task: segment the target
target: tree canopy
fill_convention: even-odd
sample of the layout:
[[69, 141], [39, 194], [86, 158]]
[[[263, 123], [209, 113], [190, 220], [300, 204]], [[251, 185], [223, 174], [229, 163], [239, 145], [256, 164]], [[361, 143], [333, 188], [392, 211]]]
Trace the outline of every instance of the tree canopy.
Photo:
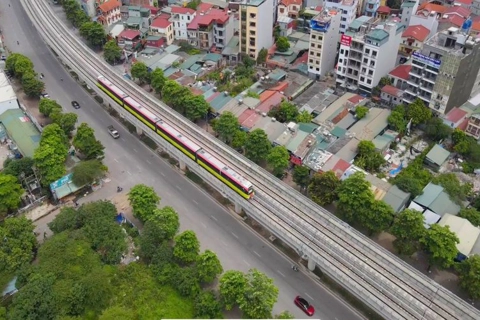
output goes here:
[[120, 60], [122, 55], [122, 50], [117, 44], [115, 40], [111, 40], [107, 41], [104, 47], [104, 51], [103, 53], [104, 59], [108, 62], [112, 64], [114, 64]]
[[95, 47], [99, 47], [105, 44], [106, 40], [106, 33], [104, 27], [100, 24], [96, 22], [91, 21], [83, 23], [80, 27], [80, 33], [89, 43], [90, 44]]
[[282, 52], [286, 52], [290, 48], [290, 44], [287, 38], [282, 36], [280, 36], [276, 41], [276, 43], [277, 51]]
[[86, 160], [88, 161], [83, 161], [79, 163], [73, 168], [72, 173], [73, 173], [72, 177], [72, 181], [75, 185], [79, 186], [83, 186], [91, 184], [99, 179], [104, 175], [107, 170], [107, 167], [97, 160]]
[[368, 114], [369, 110], [367, 107], [361, 106], [357, 106], [355, 110], [355, 114], [357, 118], [357, 119], [361, 119], [365, 117]]
[[0, 239], [4, 239], [0, 243], [0, 271], [17, 271], [21, 268], [29, 264], [33, 258], [35, 250], [37, 246], [37, 241], [33, 232], [35, 228], [31, 220], [24, 217], [6, 219], [2, 225], [0, 225]]
[[351, 222], [357, 221], [360, 211], [368, 211], [373, 206], [374, 200], [374, 196], [371, 190], [371, 186], [369, 182], [365, 180], [365, 175], [361, 172], [356, 172], [351, 175], [341, 183], [337, 190], [338, 198], [337, 205], [339, 213], [344, 217], [346, 221]]
[[424, 226], [424, 217], [422, 213], [418, 211], [409, 209], [406, 209], [399, 213], [396, 217], [390, 231], [396, 238], [394, 245], [400, 254], [409, 256], [416, 252], [420, 247], [420, 240], [425, 236], [426, 230]]
[[142, 82], [145, 82], [148, 72], [148, 68], [146, 64], [142, 62], [138, 61], [134, 63], [133, 64], [130, 71], [132, 76], [134, 79], [138, 79]]
[[454, 258], [457, 256], [458, 250], [456, 246], [459, 242], [458, 237], [450, 230], [449, 226], [441, 226], [437, 224], [432, 224], [425, 234], [425, 235], [420, 241], [424, 248], [429, 254], [430, 265], [437, 266], [443, 268], [447, 268], [454, 264]]
[[139, 219], [143, 221], [147, 221], [151, 217], [159, 202], [160, 198], [155, 192], [153, 188], [143, 184], [139, 184], [132, 187], [128, 195], [129, 200], [133, 210], [134, 215]]
[[318, 173], [313, 176], [308, 187], [308, 191], [309, 195], [313, 201], [322, 206], [324, 206], [332, 203], [338, 199], [338, 189], [341, 184], [341, 182], [333, 171], [328, 171], [323, 173]]
[[246, 156], [253, 161], [258, 163], [259, 162], [266, 159], [266, 157], [269, 153], [272, 147], [271, 143], [268, 139], [268, 137], [264, 130], [260, 129], [255, 129], [249, 133], [245, 145]]
[[6, 174], [0, 173], [0, 218], [4, 218], [10, 211], [18, 208], [20, 204], [21, 199], [22, 194], [23, 196], [24, 191], [17, 178], [13, 176]]
[[310, 180], [310, 170], [308, 167], [304, 166], [295, 166], [293, 173], [293, 180], [296, 184], [302, 188], [306, 188], [309, 184]]
[[295, 121], [299, 114], [298, 108], [294, 104], [287, 101], [282, 101], [279, 106], [275, 107], [270, 110], [268, 114], [269, 116], [274, 118], [278, 121], [284, 123], [284, 122], [288, 122]]
[[4, 168], [2, 172], [6, 175], [10, 175], [18, 178], [19, 177], [23, 174], [27, 177], [33, 174], [33, 171], [34, 161], [32, 158], [28, 157], [24, 157], [20, 159], [7, 159], [4, 163]]
[[480, 213], [476, 208], [472, 207], [473, 208], [462, 208], [459, 213], [458, 216], [466, 219], [475, 226], [478, 227], [480, 226]]
[[377, 172], [381, 169], [379, 168], [386, 163], [386, 161], [381, 153], [377, 152], [374, 143], [370, 141], [366, 140], [362, 140], [358, 145], [358, 154], [355, 160], [355, 164], [361, 168], [367, 171], [372, 172]]
[[287, 169], [290, 162], [290, 155], [287, 149], [283, 146], [274, 146], [276, 147], [272, 148], [266, 158], [267, 162], [272, 169], [274, 175], [279, 175], [281, 174]]
[[84, 156], [86, 160], [99, 159], [103, 158], [104, 154], [104, 147], [100, 141], [95, 138], [94, 131], [87, 123], [82, 123], [77, 129], [77, 131], [72, 143], [75, 148]]
[[459, 274], [460, 281], [460, 285], [468, 294], [470, 298], [475, 299], [480, 299], [480, 256], [475, 254], [476, 255], [471, 256], [465, 261], [458, 265]]
[[235, 136], [235, 135], [239, 130], [240, 125], [236, 116], [231, 112], [227, 112], [229, 111], [223, 113], [218, 117], [214, 123], [213, 128], [218, 135], [219, 138], [229, 144]]
[[49, 116], [53, 111], [57, 109], [61, 112], [62, 108], [55, 100], [47, 99], [49, 98], [43, 98], [45, 99], [41, 99], [39, 105], [39, 111], [45, 116]]
[[175, 244], [173, 253], [175, 258], [182, 264], [187, 265], [192, 263], [196, 261], [198, 257], [200, 250], [200, 244], [194, 232], [190, 230], [188, 230], [178, 234], [175, 238]]

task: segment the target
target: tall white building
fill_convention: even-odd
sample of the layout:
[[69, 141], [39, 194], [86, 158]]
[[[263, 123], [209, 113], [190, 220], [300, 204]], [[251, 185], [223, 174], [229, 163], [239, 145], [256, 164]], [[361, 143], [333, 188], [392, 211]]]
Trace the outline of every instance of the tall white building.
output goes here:
[[192, 21], [196, 15], [196, 11], [190, 8], [174, 6], [171, 10], [171, 16], [170, 20], [173, 24], [174, 34], [174, 38], [177, 40], [187, 40], [188, 36], [187, 27]]
[[334, 70], [338, 39], [340, 35], [339, 31], [341, 18], [339, 13], [335, 10], [325, 10], [310, 20], [310, 42], [308, 58], [308, 68], [309, 74], [318, 79], [320, 76], [324, 76], [328, 72]]
[[401, 6], [401, 20], [406, 26], [410, 25], [410, 21], [411, 17], [415, 15], [418, 9], [419, 5], [419, 0], [404, 0]]
[[367, 95], [371, 94], [373, 88], [377, 86], [381, 78], [387, 75], [395, 66], [399, 46], [405, 26], [401, 23], [389, 22], [383, 22], [376, 25], [371, 23], [373, 19], [365, 16], [362, 16], [354, 21], [350, 26], [347, 32], [341, 36], [339, 57], [337, 67], [337, 85], [351, 91]]
[[276, 12], [276, 8], [274, 8], [274, 0], [243, 0], [239, 5], [240, 14], [239, 17], [239, 38], [240, 42], [239, 44], [240, 52], [246, 54], [255, 59], [257, 58], [259, 52], [262, 48], [269, 49], [273, 44], [273, 38], [274, 12]]
[[340, 31], [343, 34], [347, 30], [349, 25], [352, 23], [356, 16], [357, 8], [359, 4], [359, 0], [326, 0], [323, 5], [327, 10], [335, 9], [341, 14]]

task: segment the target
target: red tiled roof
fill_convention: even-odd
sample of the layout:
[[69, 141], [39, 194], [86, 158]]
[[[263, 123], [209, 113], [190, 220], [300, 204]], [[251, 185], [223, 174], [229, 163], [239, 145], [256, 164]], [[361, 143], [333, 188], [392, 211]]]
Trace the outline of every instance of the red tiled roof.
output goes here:
[[205, 3], [203, 2], [199, 4], [196, 10], [197, 12], [198, 13], [204, 11], [206, 11], [212, 8], [213, 6], [213, 5], [209, 3]]
[[423, 11], [430, 12], [428, 13], [435, 11], [436, 13], [443, 14], [446, 10], [447, 8], [441, 5], [434, 4], [430, 3], [422, 3], [424, 4], [420, 5], [417, 11], [417, 13]]
[[130, 40], [132, 40], [138, 36], [140, 36], [140, 31], [136, 30], [132, 30], [128, 29], [123, 31], [117, 36], [120, 38], [124, 38]]
[[348, 162], [340, 158], [337, 162], [333, 167], [331, 171], [332, 171], [340, 178], [343, 174], [345, 172], [350, 168], [351, 164]]
[[381, 90], [381, 91], [386, 93], [392, 96], [398, 97], [401, 90], [397, 88], [390, 85], [385, 85]]
[[391, 10], [392, 9], [387, 6], [379, 6], [377, 10], [378, 13], [381, 13], [390, 14]]
[[189, 8], [174, 6], [175, 7], [171, 7], [171, 12], [177, 14], [194, 14], [195, 12], [195, 10]]
[[413, 25], [411, 26], [410, 26], [403, 32], [402, 37], [409, 38], [413, 38], [418, 41], [422, 42], [426, 39], [430, 32], [430, 30], [424, 26], [422, 25]]
[[319, 11], [319, 12], [323, 11], [323, 6], [316, 6], [315, 9], [315, 11]]
[[103, 12], [107, 12], [112, 10], [116, 8], [120, 8], [121, 6], [121, 4], [119, 0], [109, 0], [99, 5], [98, 8]]
[[278, 92], [274, 92], [274, 94], [270, 97], [257, 106], [256, 110], [267, 113], [273, 108], [280, 104], [285, 97], [285, 96]]
[[290, 5], [301, 5], [302, 3], [302, 1], [300, 0], [280, 0], [279, 4], [283, 4], [283, 5], [288, 7]]
[[354, 104], [355, 105], [356, 105], [361, 101], [365, 99], [365, 98], [359, 95], [356, 95], [348, 99], [348, 101]]
[[458, 27], [461, 27], [463, 24], [465, 20], [465, 19], [459, 16], [454, 14], [449, 14], [447, 18], [444, 18], [439, 21], [442, 22], [448, 22]]
[[446, 118], [446, 120], [456, 123], [462, 119], [467, 115], [467, 112], [457, 107], [456, 107], [451, 110], [451, 111], [447, 113]]
[[468, 125], [468, 121], [469, 123], [468, 119], [464, 119], [457, 127], [459, 129], [463, 131], [465, 131]]
[[159, 10], [160, 12], [160, 8], [158, 8], [154, 6], [146, 5], [141, 6], [148, 9], [150, 9], [152, 15], [153, 13], [154, 15], [158, 13]]
[[256, 114], [255, 111], [255, 110], [250, 109], [246, 109], [243, 113], [239, 115], [238, 120], [238, 122], [241, 126], [243, 123], [243, 122], [247, 121], [252, 115]]
[[472, 23], [471, 31], [472, 30], [479, 32], [480, 32], [480, 20], [478, 21], [476, 21]]
[[154, 19], [151, 24], [151, 27], [160, 28], [167, 28], [173, 23], [169, 21], [168, 20], [161, 17], [157, 17], [159, 18]]
[[454, 3], [464, 4], [467, 5], [471, 5], [473, 1], [474, 0], [455, 0]]
[[391, 75], [391, 76], [405, 80], [408, 80], [410, 69], [411, 71], [412, 66], [410, 65], [399, 65], [388, 74]]
[[259, 98], [260, 102], [263, 102], [271, 97], [275, 92], [275, 91], [270, 90], [266, 90], [261, 93], [260, 92]]
[[206, 99], [206, 101], [210, 103], [212, 101], [218, 96], [220, 95], [220, 92], [215, 92], [215, 93], [211, 95], [211, 96]]
[[459, 6], [455, 6], [447, 8], [444, 14], [456, 14], [464, 18], [468, 18], [471, 14], [471, 11], [463, 7]]

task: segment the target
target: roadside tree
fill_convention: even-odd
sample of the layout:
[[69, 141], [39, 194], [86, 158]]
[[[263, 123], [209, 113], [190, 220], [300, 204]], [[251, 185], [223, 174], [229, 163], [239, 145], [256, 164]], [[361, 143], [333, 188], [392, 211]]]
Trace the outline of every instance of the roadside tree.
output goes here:
[[333, 171], [328, 171], [324, 173], [318, 173], [313, 176], [308, 187], [308, 192], [313, 201], [322, 206], [327, 205], [332, 203], [338, 199], [338, 190], [341, 184], [341, 182]]
[[365, 175], [361, 172], [356, 172], [348, 177], [347, 179], [343, 180], [337, 190], [338, 198], [337, 205], [338, 211], [344, 218], [348, 222], [358, 222], [358, 215], [365, 216], [367, 215], [360, 211], [368, 211], [373, 205], [375, 199], [370, 187], [371, 187], [369, 182], [365, 180]]
[[165, 84], [163, 86], [161, 95], [164, 102], [172, 108], [181, 114], [185, 115], [188, 99], [192, 96], [190, 90], [186, 87], [182, 86], [175, 81], [170, 80], [166, 80]]
[[194, 307], [194, 312], [195, 312], [194, 316], [199, 319], [221, 319], [223, 316], [222, 312], [222, 308], [213, 291], [204, 291], [206, 290], [200, 292], [198, 296], [195, 298]]
[[247, 286], [248, 282], [244, 273], [240, 271], [234, 270], [229, 270], [224, 273], [220, 279], [220, 285], [219, 290], [221, 297], [222, 303], [227, 311], [237, 306], [242, 299]]
[[180, 227], [180, 223], [178, 214], [171, 206], [167, 206], [160, 209], [156, 208], [151, 215], [148, 220], [149, 221], [157, 225], [161, 230], [163, 234], [163, 240], [172, 240], [178, 232]]
[[[5, 62], [5, 69], [13, 75], [16, 76], [15, 69], [15, 65], [18, 59], [25, 56], [19, 53], [11, 53], [7, 58]], [[32, 70], [33, 68], [33, 62], [32, 64]]]
[[268, 55], [268, 50], [265, 48], [263, 48], [259, 51], [256, 62], [261, 65], [265, 63]]
[[32, 62], [28, 57], [21, 55], [20, 55], [16, 57], [14, 64], [14, 74], [16, 78], [22, 80], [22, 84], [23, 83], [23, 79], [22, 79], [24, 75], [29, 74], [35, 76], [34, 67], [33, 63]]
[[313, 117], [309, 112], [304, 110], [297, 115], [296, 120], [297, 123], [309, 123], [312, 121]]
[[420, 98], [416, 98], [414, 102], [409, 105], [406, 112], [408, 120], [412, 119], [412, 124], [418, 125], [419, 124], [425, 123], [432, 117], [432, 113], [430, 109], [427, 107], [425, 107], [424, 103]]
[[146, 64], [142, 62], [134, 62], [132, 66], [130, 71], [132, 76], [134, 79], [138, 79], [140, 82], [144, 82], [147, 76], [148, 72], [148, 68]]
[[449, 126], [445, 125], [441, 118], [435, 117], [434, 117], [429, 119], [426, 123], [425, 129], [424, 131], [428, 138], [429, 138], [434, 141], [439, 141], [447, 138], [451, 135], [452, 131], [452, 130]]
[[293, 181], [299, 186], [303, 189], [304, 189], [309, 185], [310, 179], [310, 170], [308, 167], [304, 166], [295, 166], [294, 170], [293, 171]]
[[393, 244], [399, 253], [406, 256], [409, 256], [418, 251], [420, 247], [420, 240], [425, 236], [426, 230], [424, 226], [424, 218], [421, 212], [409, 209], [405, 209], [395, 217], [395, 219], [390, 231], [396, 238]]
[[472, 207], [473, 208], [465, 208], [461, 209], [458, 215], [458, 216], [466, 219], [475, 226], [478, 227], [480, 226], [480, 213], [476, 208]]
[[104, 155], [104, 147], [99, 140], [97, 140], [94, 134], [94, 130], [85, 123], [82, 123], [77, 129], [77, 131], [72, 143], [75, 148], [88, 160], [97, 159], [102, 159]]
[[272, 317], [272, 312], [274, 304], [277, 302], [279, 290], [274, 284], [273, 279], [270, 278], [256, 269], [252, 269], [245, 275], [246, 279], [246, 285], [241, 299], [238, 304], [245, 317], [253, 319], [267, 319]]
[[96, 22], [89, 22], [91, 21], [81, 24], [80, 29], [80, 33], [92, 46], [97, 47], [103, 46], [106, 40], [106, 35], [105, 30], [102, 25]]
[[139, 184], [131, 188], [128, 194], [128, 198], [132, 207], [135, 218], [136, 217], [142, 221], [147, 221], [151, 217], [159, 202], [160, 198], [155, 192], [153, 188], [143, 184]]
[[277, 146], [273, 148], [272, 148], [266, 158], [267, 162], [272, 169], [273, 170], [273, 174], [278, 176], [282, 174], [288, 167], [289, 163], [290, 155], [287, 149], [283, 146]]
[[24, 92], [28, 97], [37, 98], [38, 98], [44, 89], [45, 86], [43, 82], [37, 79], [35, 75], [32, 73], [26, 73], [21, 77], [22, 87]]
[[218, 135], [220, 139], [229, 144], [235, 136], [239, 129], [240, 125], [236, 116], [232, 113], [227, 111], [221, 114], [216, 120], [214, 124], [213, 128]]
[[374, 200], [371, 207], [367, 210], [361, 210], [357, 220], [360, 224], [368, 230], [370, 236], [374, 234], [385, 230], [389, 227], [393, 220], [394, 216], [394, 212], [391, 206], [383, 201], [378, 200]]
[[151, 84], [150, 84], [155, 93], [161, 95], [164, 84], [165, 86], [166, 79], [163, 70], [159, 68], [154, 68], [156, 69], [151, 72]]
[[260, 129], [255, 129], [248, 134], [247, 140], [245, 146], [246, 156], [253, 161], [258, 163], [266, 158], [270, 151], [271, 147], [272, 147], [267, 135], [264, 130]]
[[43, 115], [48, 117], [53, 111], [53, 110], [58, 109], [61, 111], [62, 109], [61, 105], [58, 104], [55, 100], [47, 99], [41, 99], [39, 103], [39, 110]]
[[71, 136], [72, 132], [75, 128], [78, 118], [77, 114], [73, 113], [59, 113], [61, 114], [57, 117], [52, 117], [53, 122], [59, 125], [60, 127], [64, 132], [67, 137]]
[[233, 137], [232, 142], [231, 144], [233, 148], [238, 149], [242, 148], [242, 152], [248, 138], [248, 134], [244, 131], [240, 130], [237, 130]]
[[54, 220], [47, 224], [49, 228], [54, 234], [58, 234], [64, 231], [69, 231], [79, 229], [84, 225], [84, 217], [78, 213], [74, 208], [70, 207], [63, 207], [60, 211], [60, 213], [56, 216]]
[[175, 236], [175, 244], [173, 254], [176, 259], [183, 265], [188, 265], [196, 261], [199, 255], [200, 249], [200, 244], [196, 235], [193, 231], [187, 230]]
[[288, 311], [284, 311], [279, 314], [275, 316], [275, 319], [295, 319], [295, 317]]
[[454, 264], [454, 258], [457, 256], [458, 250], [456, 246], [459, 242], [458, 237], [450, 230], [449, 226], [441, 226], [437, 224], [432, 224], [420, 241], [424, 248], [429, 254], [429, 268], [432, 266], [437, 266], [443, 268], [447, 268]]
[[59, 154], [56, 148], [53, 144], [48, 144], [46, 145], [40, 146], [35, 150], [33, 159], [34, 159], [36, 168], [37, 168], [41, 178], [41, 182], [44, 187], [49, 186], [53, 182], [61, 178], [66, 173], [65, 164], [66, 157]]
[[105, 60], [111, 64], [115, 64], [119, 61], [120, 61], [122, 54], [122, 50], [117, 44], [115, 40], [111, 40], [107, 41], [104, 47], [104, 50], [103, 55]]
[[72, 182], [79, 187], [91, 184], [99, 179], [104, 176], [108, 169], [104, 164], [97, 160], [86, 160], [88, 161], [83, 161], [79, 163], [73, 168], [72, 173], [73, 173], [72, 178]]
[[20, 204], [21, 198], [24, 192], [23, 188], [16, 177], [6, 174], [0, 173], [0, 219], [3, 220], [10, 211], [18, 208]]
[[7, 159], [4, 163], [4, 168], [2, 172], [3, 174], [8, 175], [10, 175], [19, 178], [22, 174], [27, 177], [33, 174], [33, 171], [34, 161], [32, 158], [28, 157], [24, 157], [20, 159]]
[[465, 261], [464, 261], [458, 265], [459, 276], [460, 280], [460, 285], [468, 294], [470, 298], [476, 300], [480, 298], [480, 256], [475, 254], [476, 255], [471, 256]]
[[10, 272], [19, 270], [22, 267], [27, 265], [31, 262], [34, 255], [34, 251], [37, 246], [37, 241], [34, 232], [35, 227], [32, 221], [24, 217], [18, 217], [6, 219], [0, 227], [0, 239], [3, 239], [0, 243], [0, 270]]
[[202, 95], [196, 95], [190, 94], [190, 95], [187, 100], [186, 105], [185, 115], [190, 121], [194, 122], [200, 119], [204, 119], [210, 109], [210, 105], [209, 104]]
[[210, 283], [214, 281], [217, 276], [223, 272], [223, 268], [220, 261], [215, 253], [209, 250], [205, 250], [202, 254], [199, 255], [196, 262], [197, 274], [200, 282], [205, 283]]

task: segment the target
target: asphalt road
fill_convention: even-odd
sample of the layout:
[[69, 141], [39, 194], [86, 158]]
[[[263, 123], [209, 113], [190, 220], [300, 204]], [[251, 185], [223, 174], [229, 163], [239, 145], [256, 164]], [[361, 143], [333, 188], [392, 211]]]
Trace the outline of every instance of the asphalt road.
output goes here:
[[[46, 91], [69, 112], [77, 112], [80, 122], [87, 122], [95, 131], [96, 136], [106, 147], [106, 164], [109, 168], [111, 182], [106, 184], [104, 188], [85, 198], [85, 201], [110, 198], [115, 194], [117, 184], [126, 190], [138, 183], [142, 183], [153, 186], [162, 199], [160, 204], [173, 206], [180, 215], [182, 229], [190, 229], [195, 231], [204, 249], [208, 248], [216, 252], [221, 260], [225, 270], [234, 269], [245, 271], [255, 267], [273, 278], [280, 291], [279, 299], [274, 309], [275, 314], [288, 309], [296, 318], [306, 318], [305, 314], [295, 307], [292, 301], [297, 294], [303, 296], [315, 306], [317, 311], [314, 318], [348, 320], [361, 319], [362, 317], [341, 300], [303, 273], [291, 270], [291, 261], [244, 225], [210, 197], [157, 156], [111, 117], [70, 77], [43, 42], [18, 2], [13, 0], [0, 1], [0, 23], [5, 39], [6, 45], [13, 51], [19, 52], [31, 58], [37, 72], [45, 74]], [[115, 141], [107, 134], [106, 126], [114, 124], [122, 137]], [[81, 109], [75, 111], [70, 104], [73, 99], [81, 104]], [[45, 224], [51, 217], [38, 221]]]

